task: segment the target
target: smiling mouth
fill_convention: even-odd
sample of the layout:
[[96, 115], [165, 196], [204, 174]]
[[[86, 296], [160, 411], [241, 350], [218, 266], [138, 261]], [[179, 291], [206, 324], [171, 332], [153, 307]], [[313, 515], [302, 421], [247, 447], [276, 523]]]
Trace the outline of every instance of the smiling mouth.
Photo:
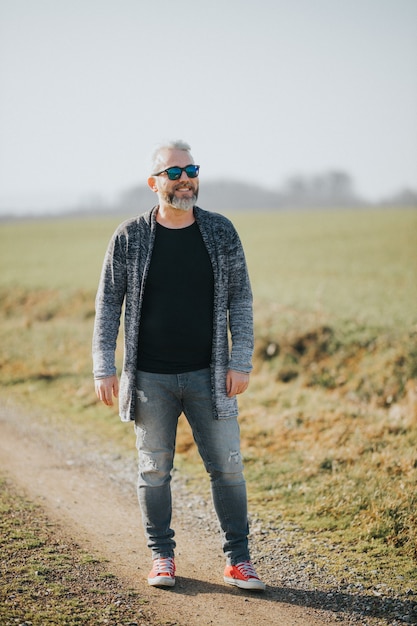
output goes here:
[[189, 191], [194, 192], [194, 188], [189, 184], [185, 183], [175, 187], [175, 192], [179, 191], [180, 192], [187, 192]]

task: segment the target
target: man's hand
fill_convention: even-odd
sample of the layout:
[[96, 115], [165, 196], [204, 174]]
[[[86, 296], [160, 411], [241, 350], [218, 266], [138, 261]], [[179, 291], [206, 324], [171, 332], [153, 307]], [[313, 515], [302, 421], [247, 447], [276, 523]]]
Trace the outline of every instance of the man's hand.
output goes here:
[[232, 370], [228, 370], [226, 380], [226, 389], [228, 397], [232, 397], [236, 395], [245, 392], [249, 384], [249, 374]]
[[119, 385], [118, 378], [115, 374], [114, 376], [99, 379], [95, 379], [95, 391], [98, 399], [108, 406], [113, 406], [113, 396], [117, 399], [119, 391]]

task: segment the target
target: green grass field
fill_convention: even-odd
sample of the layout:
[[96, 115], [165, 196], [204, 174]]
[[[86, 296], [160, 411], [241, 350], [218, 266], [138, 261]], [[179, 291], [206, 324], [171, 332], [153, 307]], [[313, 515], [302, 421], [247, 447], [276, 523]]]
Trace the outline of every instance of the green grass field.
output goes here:
[[[278, 533], [280, 523], [291, 523], [304, 530], [300, 558], [308, 558], [312, 546], [326, 556], [329, 545], [337, 547], [327, 564], [342, 577], [348, 565], [352, 574], [373, 584], [389, 580], [392, 587], [417, 589], [417, 304], [417, 210], [341, 210], [327, 211], [230, 214], [244, 242], [255, 298], [255, 366], [248, 392], [240, 398], [242, 441], [252, 514]], [[70, 419], [76, 428], [99, 432], [129, 455], [132, 449], [132, 432], [119, 422], [116, 414], [94, 401], [90, 353], [95, 291], [107, 242], [120, 219], [107, 217], [8, 222], [0, 224], [1, 397], [26, 405], [38, 405], [51, 420]], [[182, 471], [191, 473], [190, 487], [199, 490], [203, 473], [186, 423], [181, 423], [178, 441], [178, 461]]]
[[[407, 327], [417, 322], [417, 211], [340, 210], [336, 211], [265, 212], [229, 215], [240, 233], [245, 247], [256, 300], [308, 311], [323, 311], [340, 318], [349, 318], [385, 326], [396, 325]], [[112, 232], [121, 218], [58, 219], [5, 223], [0, 226], [1, 266], [0, 287], [77, 289], [95, 290], [105, 249]]]

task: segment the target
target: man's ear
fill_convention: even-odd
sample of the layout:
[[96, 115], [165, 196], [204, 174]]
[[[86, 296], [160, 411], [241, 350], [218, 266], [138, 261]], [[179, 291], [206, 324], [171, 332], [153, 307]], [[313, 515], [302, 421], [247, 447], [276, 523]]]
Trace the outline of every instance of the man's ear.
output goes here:
[[155, 179], [156, 178], [152, 176], [147, 179], [148, 185], [152, 191], [156, 192], [158, 191]]

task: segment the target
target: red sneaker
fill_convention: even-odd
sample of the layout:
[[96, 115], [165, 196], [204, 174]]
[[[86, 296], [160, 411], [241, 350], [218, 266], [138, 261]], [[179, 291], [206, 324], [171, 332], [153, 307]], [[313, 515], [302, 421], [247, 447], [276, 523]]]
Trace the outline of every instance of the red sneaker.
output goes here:
[[251, 562], [246, 560], [245, 562], [241, 562], [235, 565], [227, 565], [224, 572], [224, 582], [236, 586], [240, 588], [263, 591], [266, 587], [265, 583], [260, 580]]
[[166, 557], [164, 558], [158, 558], [154, 559], [152, 569], [148, 576], [148, 584], [152, 586], [163, 587], [173, 587], [175, 584], [175, 565], [174, 558], [170, 557]]

